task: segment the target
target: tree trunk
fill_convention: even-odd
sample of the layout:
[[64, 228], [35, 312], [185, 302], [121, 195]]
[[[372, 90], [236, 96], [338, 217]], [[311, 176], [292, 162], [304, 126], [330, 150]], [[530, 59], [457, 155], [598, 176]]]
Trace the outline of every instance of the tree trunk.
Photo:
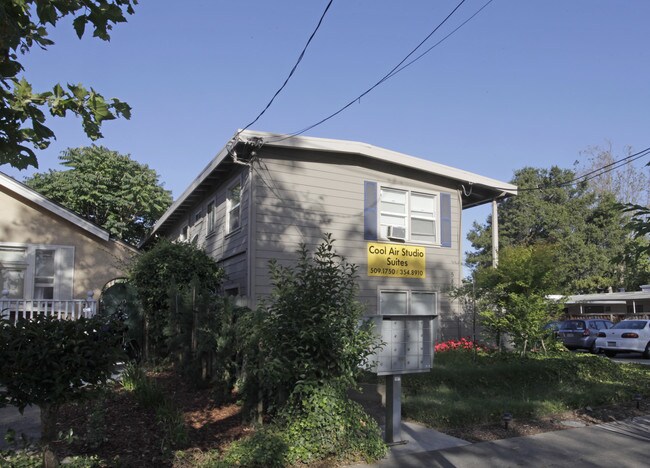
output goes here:
[[53, 468], [59, 466], [58, 458], [51, 448], [51, 444], [56, 440], [56, 425], [58, 417], [58, 406], [50, 404], [44, 404], [40, 406], [41, 414], [41, 443], [43, 451], [43, 466], [46, 468]]

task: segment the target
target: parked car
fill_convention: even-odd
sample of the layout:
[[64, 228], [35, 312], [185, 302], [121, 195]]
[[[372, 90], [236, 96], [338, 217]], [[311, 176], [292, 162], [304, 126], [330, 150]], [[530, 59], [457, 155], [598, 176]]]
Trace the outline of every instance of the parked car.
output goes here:
[[650, 359], [650, 320], [623, 320], [607, 330], [599, 331], [596, 346], [602, 349], [608, 357], [613, 357], [619, 352], [642, 352], [645, 359]]
[[580, 349], [585, 349], [595, 354], [599, 353], [600, 349], [596, 342], [597, 336], [600, 331], [611, 328], [613, 324], [611, 321], [603, 319], [575, 319], [562, 322], [557, 333], [558, 339], [563, 343], [565, 347], [571, 350]]

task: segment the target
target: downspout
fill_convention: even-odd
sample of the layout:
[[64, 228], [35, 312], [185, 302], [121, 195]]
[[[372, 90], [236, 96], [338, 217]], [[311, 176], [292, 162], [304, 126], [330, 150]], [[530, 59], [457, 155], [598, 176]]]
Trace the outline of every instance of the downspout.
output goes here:
[[493, 268], [497, 268], [498, 266], [499, 236], [498, 231], [498, 212], [497, 203], [496, 199], [493, 199], [492, 204], [492, 264]]
[[249, 166], [249, 181], [248, 218], [247, 253], [247, 285], [248, 307], [252, 309], [255, 307], [255, 298], [253, 288], [253, 262], [254, 264], [253, 239], [254, 225], [256, 221], [256, 213], [253, 212], [254, 208], [253, 197], [254, 199], [254, 185], [253, 181], [254, 175], [253, 165], [256, 159], [252, 159]]

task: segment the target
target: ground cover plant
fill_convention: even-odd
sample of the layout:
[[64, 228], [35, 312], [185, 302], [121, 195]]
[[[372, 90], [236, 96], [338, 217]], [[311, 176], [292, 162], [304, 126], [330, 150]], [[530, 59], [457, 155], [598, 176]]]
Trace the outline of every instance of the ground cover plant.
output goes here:
[[502, 425], [501, 416], [508, 411], [515, 419], [526, 420], [550, 418], [568, 411], [593, 410], [610, 405], [633, 405], [634, 395], [639, 394], [648, 399], [647, 390], [650, 386], [650, 371], [647, 367], [630, 364], [617, 364], [601, 356], [566, 352], [543, 354], [529, 353], [525, 358], [513, 353], [490, 352], [467, 345], [461, 347], [456, 342], [455, 346], [437, 346], [432, 372], [403, 376], [403, 416], [447, 432], [463, 428], [488, 424]]

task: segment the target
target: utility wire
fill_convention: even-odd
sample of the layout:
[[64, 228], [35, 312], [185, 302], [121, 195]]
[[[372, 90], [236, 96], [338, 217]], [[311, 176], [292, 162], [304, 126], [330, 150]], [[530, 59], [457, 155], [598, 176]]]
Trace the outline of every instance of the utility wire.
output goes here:
[[[650, 147], [643, 150], [625, 157], [606, 165], [591, 171], [566, 182], [544, 186], [524, 188], [518, 188], [517, 192], [523, 192], [540, 191], [555, 188], [561, 188], [570, 186], [578, 182], [585, 182], [606, 174], [625, 165], [633, 162], [643, 157], [650, 155]], [[495, 187], [496, 190], [508, 191], [512, 188]]]
[[[278, 142], [304, 133], [320, 125], [341, 113], [352, 105], [357, 102], [387, 80], [414, 62], [418, 60], [430, 50], [434, 48], [437, 44], [430, 48], [429, 50], [406, 65], [402, 66], [412, 55], [416, 53], [419, 48], [448, 21], [465, 2], [467, 0], [461, 0], [453, 10], [413, 49], [396, 65], [378, 81], [365, 91], [335, 112], [315, 123], [299, 131], [291, 133], [284, 137], [274, 140], [268, 142]], [[447, 36], [443, 40], [450, 36], [482, 10], [494, 0], [489, 0], [481, 9]]]
[[484, 9], [495, 0], [490, 0], [480, 7], [476, 12], [445, 36], [422, 53], [418, 56], [409, 62], [399, 68], [389, 76], [385, 80], [391, 78], [403, 70], [419, 60], [451, 36], [476, 16]]
[[329, 0], [329, 1], [316, 26], [309, 38], [292, 69], [282, 85], [275, 93], [262, 111], [258, 114], [256, 118], [239, 131], [235, 137], [235, 139], [245, 130], [257, 122], [261, 117], [269, 108], [279, 94], [285, 87], [290, 79], [292, 77], [303, 58], [307, 49], [315, 35], [319, 29], [329, 9], [333, 2], [333, 0]]

